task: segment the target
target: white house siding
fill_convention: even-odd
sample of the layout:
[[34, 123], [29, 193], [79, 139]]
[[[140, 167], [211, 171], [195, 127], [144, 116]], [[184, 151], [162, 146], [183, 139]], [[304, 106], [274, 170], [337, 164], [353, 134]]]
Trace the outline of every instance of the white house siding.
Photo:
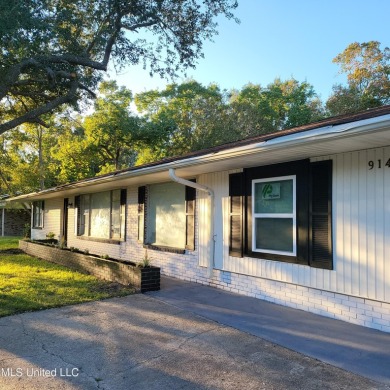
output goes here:
[[[240, 258], [230, 257], [228, 252], [229, 216], [228, 180], [230, 171], [202, 175], [197, 178], [197, 182], [211, 187], [215, 193], [215, 222], [214, 227], [216, 254], [215, 269], [211, 278], [206, 275], [210, 249], [208, 245], [209, 203], [207, 195], [198, 191], [196, 205], [197, 211], [196, 224], [195, 251], [187, 251], [184, 255], [148, 249], [148, 254], [153, 264], [161, 267], [162, 274], [200, 283], [326, 316], [385, 331], [390, 332], [390, 224], [390, 207], [387, 200], [390, 189], [390, 167], [384, 166], [390, 157], [390, 147], [320, 157], [312, 161], [333, 159], [333, 216], [334, 270], [317, 269], [302, 265], [244, 257]], [[127, 192], [127, 240], [119, 245], [77, 239], [74, 234], [74, 208], [69, 208], [69, 226], [68, 245], [92, 252], [133, 261], [140, 261], [146, 253], [142, 243], [138, 242], [138, 187], [128, 187]], [[61, 224], [60, 212], [63, 200], [45, 202], [45, 222], [50, 215], [50, 224], [45, 223], [44, 234], [50, 230], [58, 234]], [[371, 159], [377, 164], [381, 159], [381, 168], [368, 169], [368, 163]]]
[[[53, 232], [58, 240], [61, 233], [61, 229], [63, 202], [63, 198], [57, 198], [55, 199], [49, 199], [44, 201], [44, 207], [43, 228], [35, 228], [31, 229], [31, 239], [46, 239], [46, 234]], [[32, 219], [31, 224], [32, 226]]]
[[[243, 171], [239, 169], [202, 175], [198, 179], [198, 183], [213, 189], [215, 197], [214, 208], [214, 238], [215, 252], [214, 267], [217, 269], [224, 269], [224, 259], [228, 258], [229, 244], [229, 190], [228, 186], [230, 174]], [[204, 192], [198, 192], [197, 197], [199, 221], [199, 225], [204, 227], [199, 233], [199, 265], [206, 267], [210, 255], [209, 240], [210, 222], [209, 217], [210, 199]]]
[[[332, 291], [375, 300], [390, 303], [390, 206], [388, 201], [390, 188], [390, 167], [385, 165], [390, 158], [390, 147], [381, 148], [354, 152], [331, 156], [334, 166], [333, 185], [334, 247], [335, 271], [329, 271], [333, 274], [328, 280], [325, 273], [320, 282], [329, 284]], [[369, 169], [368, 161], [373, 161], [375, 165], [373, 169]], [[379, 160], [382, 165], [379, 169]]]
[[[390, 147], [353, 152], [312, 159], [315, 161], [333, 159], [333, 229], [334, 251], [334, 270], [317, 269], [307, 266], [245, 257], [243, 258], [229, 257], [228, 252], [228, 172], [220, 172], [201, 176], [198, 181], [213, 188], [216, 194], [215, 211], [216, 215], [215, 228], [217, 254], [215, 264], [217, 270], [212, 281], [201, 277], [198, 281], [232, 291], [237, 292], [327, 316], [390, 332], [390, 265], [389, 261], [390, 249], [390, 206], [387, 200], [390, 189], [390, 167], [385, 165], [390, 157]], [[206, 265], [206, 259], [200, 249], [200, 265]], [[370, 171], [368, 161], [373, 161], [376, 166]], [[203, 235], [200, 235], [200, 248], [202, 248]], [[206, 200], [201, 196], [199, 200], [200, 205]]]
[[[229, 193], [227, 184], [229, 179], [229, 172], [228, 171], [202, 175], [198, 178], [198, 183], [213, 189], [215, 198], [214, 199], [214, 239], [215, 253], [214, 264], [215, 268], [222, 268], [225, 253], [228, 249], [228, 242], [224, 238], [224, 225], [225, 219], [228, 214], [227, 203]], [[209, 259], [212, 255], [209, 243], [210, 235], [210, 198], [207, 193], [198, 191], [197, 195], [199, 223], [202, 228], [199, 232], [199, 265], [203, 267], [207, 267]]]

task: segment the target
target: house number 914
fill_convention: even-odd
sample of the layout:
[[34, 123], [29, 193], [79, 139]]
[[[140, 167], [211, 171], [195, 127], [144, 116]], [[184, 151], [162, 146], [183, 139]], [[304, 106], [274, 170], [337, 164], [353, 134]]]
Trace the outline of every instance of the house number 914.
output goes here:
[[[374, 160], [370, 160], [368, 163], [369, 170], [371, 170], [375, 168], [379, 168], [378, 169], [382, 168], [382, 161], [383, 160], [379, 159], [375, 161]], [[390, 157], [384, 165], [385, 166], [390, 167]]]

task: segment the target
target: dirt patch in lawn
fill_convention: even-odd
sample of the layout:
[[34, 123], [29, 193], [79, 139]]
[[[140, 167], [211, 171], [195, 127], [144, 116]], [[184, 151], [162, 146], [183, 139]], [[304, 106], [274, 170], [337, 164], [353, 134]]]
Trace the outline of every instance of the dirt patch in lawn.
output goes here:
[[0, 255], [5, 254], [24, 254], [24, 253], [21, 249], [15, 248], [10, 248], [6, 249], [0, 250]]

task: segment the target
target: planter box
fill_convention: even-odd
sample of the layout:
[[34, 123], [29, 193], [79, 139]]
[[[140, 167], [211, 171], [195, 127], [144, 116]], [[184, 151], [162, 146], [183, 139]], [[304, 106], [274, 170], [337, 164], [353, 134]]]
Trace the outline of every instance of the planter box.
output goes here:
[[137, 265], [117, 260], [109, 259], [104, 259], [91, 255], [73, 252], [42, 244], [28, 241], [19, 241], [19, 248], [28, 254], [39, 258], [71, 268], [83, 273], [90, 274], [102, 279], [126, 285], [130, 285], [140, 292], [155, 291], [160, 289], [160, 268], [155, 266], [145, 267], [138, 267]]

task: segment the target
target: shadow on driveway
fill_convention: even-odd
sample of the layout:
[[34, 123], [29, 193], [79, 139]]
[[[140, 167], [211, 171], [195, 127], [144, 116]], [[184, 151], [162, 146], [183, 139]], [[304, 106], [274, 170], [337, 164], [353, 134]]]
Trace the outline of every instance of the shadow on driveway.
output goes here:
[[281, 347], [263, 339], [204, 318], [191, 312], [146, 295], [134, 295], [118, 298], [49, 310], [0, 318], [0, 389], [107, 389], [118, 390], [127, 389], [294, 389], [388, 389], [388, 387]]

